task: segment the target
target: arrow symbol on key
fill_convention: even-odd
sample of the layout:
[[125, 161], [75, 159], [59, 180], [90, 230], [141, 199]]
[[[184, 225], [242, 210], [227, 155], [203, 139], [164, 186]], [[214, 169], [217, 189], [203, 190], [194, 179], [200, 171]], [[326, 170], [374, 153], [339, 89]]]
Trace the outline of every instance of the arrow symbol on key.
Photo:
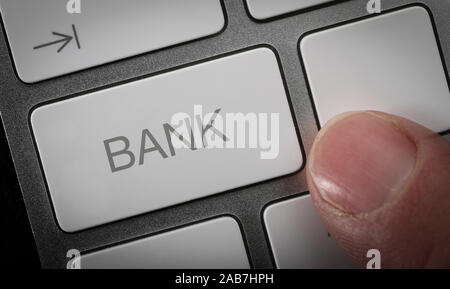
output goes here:
[[62, 43], [62, 44], [57, 51], [57, 53], [61, 52], [72, 40], [73, 39], [75, 39], [78, 49], [80, 49], [81, 48], [76, 30], [75, 25], [72, 24], [72, 26], [73, 36], [60, 33], [56, 32], [52, 32], [52, 34], [61, 37], [58, 40], [46, 43], [33, 47], [34, 50], [57, 44]]

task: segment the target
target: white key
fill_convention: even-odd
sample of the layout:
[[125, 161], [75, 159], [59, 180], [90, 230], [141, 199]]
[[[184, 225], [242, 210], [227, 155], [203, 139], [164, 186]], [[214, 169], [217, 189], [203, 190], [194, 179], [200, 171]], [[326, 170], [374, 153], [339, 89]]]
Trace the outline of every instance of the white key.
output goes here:
[[[224, 27], [225, 20], [222, 8], [219, 0], [191, 0], [187, 1], [171, 0], [133, 0], [132, 2], [120, 0], [78, 0], [41, 0], [37, 1], [21, 0], [0, 0], [0, 8], [18, 75], [22, 81], [29, 83], [35, 82], [150, 51], [217, 33]], [[80, 3], [79, 14], [76, 4], [69, 5], [76, 2]]]
[[449, 88], [432, 25], [428, 12], [423, 7], [412, 7], [329, 29], [309, 35], [302, 39], [300, 46], [320, 124], [324, 125], [330, 118], [342, 112], [354, 110], [378, 110], [402, 116], [422, 124], [435, 131], [440, 132], [450, 128], [450, 97]]
[[249, 12], [255, 19], [262, 20], [281, 15], [303, 9], [311, 7], [328, 2], [334, 1], [332, 0], [246, 0]]
[[325, 227], [319, 217], [309, 195], [298, 197], [273, 204], [266, 208], [264, 212], [264, 221], [277, 268], [284, 269], [313, 268], [353, 268], [354, 266], [343, 252], [329, 235]]
[[[197, 65], [40, 107], [33, 111], [31, 118], [32, 127], [59, 225], [66, 231], [75, 231], [247, 185], [294, 172], [300, 168], [303, 162], [301, 151], [276, 57], [272, 50], [265, 48], [259, 48]], [[203, 123], [205, 128], [211, 117], [207, 115], [218, 109], [213, 127], [223, 132], [229, 140], [225, 144], [216, 138], [226, 148], [212, 148], [193, 150], [186, 148], [171, 151], [164, 124], [169, 122], [176, 113], [185, 113], [179, 134], [188, 131], [188, 126], [192, 127], [196, 146], [201, 148], [201, 133], [193, 125], [200, 122], [193, 116], [201, 104], [203, 112], [197, 111], [195, 115], [203, 116]], [[227, 115], [241, 113], [258, 121], [251, 126], [248, 122], [238, 129], [236, 120]], [[145, 152], [156, 145], [155, 141], [162, 147], [160, 151]], [[209, 130], [204, 142], [210, 143], [211, 135], [218, 135]], [[128, 141], [129, 147], [126, 153], [122, 152]], [[236, 127], [235, 132], [228, 132], [227, 128]], [[250, 136], [254, 141], [255, 146], [250, 146]], [[245, 140], [235, 135], [246, 135]], [[190, 137], [185, 133], [186, 141], [190, 141]]]
[[81, 255], [80, 269], [119, 268], [170, 269], [249, 269], [250, 265], [240, 229], [236, 221], [231, 217], [221, 217], [215, 219], [192, 225], [135, 241], [115, 246], [85, 255]]

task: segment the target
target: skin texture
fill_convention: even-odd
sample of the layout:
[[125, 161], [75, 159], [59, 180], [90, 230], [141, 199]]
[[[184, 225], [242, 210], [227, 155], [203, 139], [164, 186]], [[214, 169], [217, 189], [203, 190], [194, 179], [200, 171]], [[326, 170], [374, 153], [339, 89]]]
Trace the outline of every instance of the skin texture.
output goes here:
[[364, 268], [368, 260], [366, 254], [369, 249], [378, 249], [381, 253], [381, 268], [450, 268], [450, 142], [419, 124], [397, 116], [372, 111], [370, 112], [352, 112], [337, 116], [323, 127], [316, 138], [309, 156], [307, 166], [307, 179], [312, 198], [321, 218], [333, 237], [355, 263]]

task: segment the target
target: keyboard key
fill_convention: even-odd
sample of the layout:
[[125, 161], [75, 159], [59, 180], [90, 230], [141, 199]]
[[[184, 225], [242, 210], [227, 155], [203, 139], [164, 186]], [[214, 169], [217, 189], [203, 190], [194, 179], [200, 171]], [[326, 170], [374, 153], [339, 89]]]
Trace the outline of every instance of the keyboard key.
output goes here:
[[252, 17], [259, 20], [263, 20], [277, 16], [292, 12], [303, 9], [312, 7], [324, 3], [334, 1], [332, 0], [283, 0], [279, 1], [269, 0], [246, 0], [249, 11]]
[[437, 132], [441, 132], [450, 128], [450, 97], [449, 88], [429, 14], [424, 8], [416, 6], [404, 9], [314, 33], [301, 39], [300, 47], [319, 121], [322, 126], [335, 115], [346, 111], [357, 110], [378, 110], [402, 116], [420, 123]]
[[221, 217], [215, 219], [192, 225], [135, 241], [115, 246], [81, 256], [80, 268], [85, 269], [133, 268], [156, 269], [249, 269], [250, 266], [239, 225], [232, 217]]
[[317, 268], [354, 268], [352, 263], [329, 235], [325, 227], [321, 221], [309, 195], [278, 202], [271, 205], [265, 209], [263, 217], [272, 250], [277, 268], [284, 269]]
[[[213, 60], [196, 65], [39, 107], [31, 114], [31, 123], [58, 223], [63, 230], [72, 232], [214, 194], [298, 171], [303, 161], [298, 138], [290, 111], [286, 93], [275, 54], [269, 48], [257, 48], [247, 51]], [[170, 128], [182, 136], [187, 148], [175, 149], [174, 133]], [[182, 118], [174, 124], [172, 117], [181, 113]], [[203, 137], [207, 148], [202, 148], [202, 129], [206, 132]], [[211, 119], [215, 121], [210, 129]], [[200, 149], [190, 150], [193, 146]]]
[[192, 0], [188, 1], [170, 0], [134, 0], [132, 5], [126, 1], [112, 0], [80, 1], [80, 7], [68, 4], [75, 1], [48, 0], [31, 1], [21, 0], [0, 0], [0, 9], [18, 75], [23, 82], [32, 83], [98, 65], [203, 37], [217, 33], [224, 27], [225, 20], [220, 0]]

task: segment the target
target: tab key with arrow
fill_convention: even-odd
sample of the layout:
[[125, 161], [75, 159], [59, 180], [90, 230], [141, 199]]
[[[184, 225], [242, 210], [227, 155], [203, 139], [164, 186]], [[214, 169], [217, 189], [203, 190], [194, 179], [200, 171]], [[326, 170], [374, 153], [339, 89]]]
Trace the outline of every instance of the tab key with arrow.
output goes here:
[[52, 34], [61, 37], [59, 40], [57, 40], [39, 45], [32, 48], [35, 50], [61, 43], [63, 43], [56, 52], [59, 53], [75, 38], [75, 39], [78, 49], [82, 49], [81, 48], [80, 44], [75, 26], [76, 25], [72, 25], [73, 36], [55, 32], [52, 32]]

